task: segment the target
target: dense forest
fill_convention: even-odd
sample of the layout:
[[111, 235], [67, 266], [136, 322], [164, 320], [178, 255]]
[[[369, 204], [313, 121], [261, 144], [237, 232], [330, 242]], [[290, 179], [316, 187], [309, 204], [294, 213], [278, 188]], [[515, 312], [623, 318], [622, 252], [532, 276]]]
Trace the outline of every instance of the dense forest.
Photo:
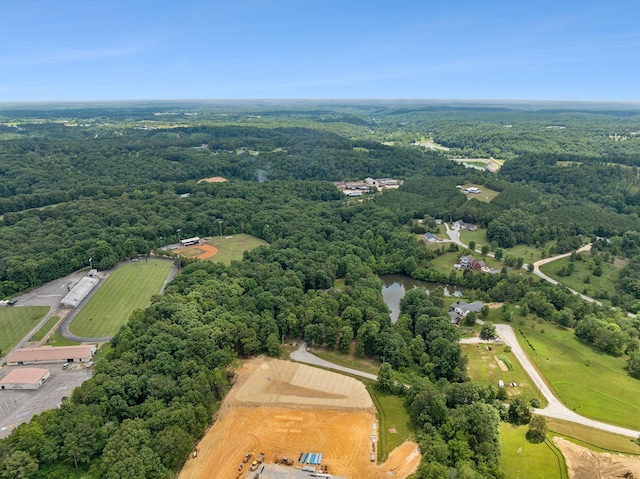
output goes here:
[[[517, 304], [545, 320], [574, 328], [579, 338], [610, 354], [639, 358], [640, 322], [583, 300], [566, 290], [505, 266], [499, 275], [470, 271], [443, 274], [432, 262], [447, 250], [426, 248], [415, 234], [425, 231], [418, 218], [462, 219], [486, 227], [492, 250], [551, 242], [549, 254], [569, 251], [593, 239], [593, 262], [624, 256], [629, 262], [620, 275], [620, 291], [613, 303], [634, 312], [640, 310], [640, 229], [637, 173], [639, 112], [582, 111], [534, 111], [468, 108], [402, 108], [385, 104], [275, 107], [166, 105], [112, 108], [0, 111], [0, 269], [1, 293], [5, 298], [86, 266], [90, 257], [99, 269], [109, 269], [122, 260], [152, 253], [176, 238], [178, 228], [184, 236], [217, 235], [219, 218], [225, 234], [246, 233], [265, 239], [271, 246], [258, 248], [229, 266], [193, 261], [145, 311], [136, 311], [112, 341], [107, 356], [96, 364], [94, 376], [74, 391], [61, 407], [38, 416], [0, 443], [0, 477], [48, 477], [163, 478], [179, 468], [227, 391], [239, 358], [262, 354], [280, 356], [280, 337], [302, 338], [310, 344], [347, 351], [354, 342], [358, 354], [384, 359], [391, 389], [401, 382], [412, 385], [406, 399], [425, 459], [417, 477], [500, 477], [497, 423], [511, 418], [495, 388], [469, 383], [455, 325], [450, 325], [440, 289], [428, 296], [415, 289], [403, 298], [400, 319], [393, 325], [381, 296], [380, 274], [400, 273], [437, 283], [464, 286], [472, 299]], [[470, 170], [448, 160], [446, 152], [425, 150], [410, 143], [426, 136], [454, 148], [449, 154], [491, 154], [509, 159], [498, 173]], [[400, 189], [375, 193], [360, 201], [345, 198], [330, 181], [361, 179], [370, 176], [404, 179]], [[499, 193], [491, 203], [466, 198], [455, 186], [467, 182], [486, 186]], [[196, 183], [200, 178], [217, 175], [229, 179], [227, 183]], [[529, 136], [515, 134], [520, 127], [534, 132], [533, 124], [542, 130]], [[626, 139], [612, 140], [611, 136], [625, 131]]]

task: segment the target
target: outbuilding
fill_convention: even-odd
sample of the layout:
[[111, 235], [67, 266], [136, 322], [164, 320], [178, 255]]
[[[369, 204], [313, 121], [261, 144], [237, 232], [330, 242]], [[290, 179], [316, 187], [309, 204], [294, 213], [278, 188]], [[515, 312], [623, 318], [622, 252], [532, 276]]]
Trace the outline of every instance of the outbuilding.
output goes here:
[[0, 390], [15, 390], [19, 389], [32, 390], [37, 390], [42, 386], [51, 375], [50, 369], [32, 368], [20, 368], [10, 371], [0, 382]]

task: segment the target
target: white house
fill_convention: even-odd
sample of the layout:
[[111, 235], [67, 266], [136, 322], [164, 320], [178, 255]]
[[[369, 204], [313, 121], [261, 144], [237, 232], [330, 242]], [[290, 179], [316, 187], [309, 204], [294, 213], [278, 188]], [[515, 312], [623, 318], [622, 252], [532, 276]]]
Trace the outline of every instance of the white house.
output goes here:
[[433, 243], [437, 241], [437, 239], [435, 235], [431, 233], [428, 232], [424, 234], [424, 237], [427, 242]]

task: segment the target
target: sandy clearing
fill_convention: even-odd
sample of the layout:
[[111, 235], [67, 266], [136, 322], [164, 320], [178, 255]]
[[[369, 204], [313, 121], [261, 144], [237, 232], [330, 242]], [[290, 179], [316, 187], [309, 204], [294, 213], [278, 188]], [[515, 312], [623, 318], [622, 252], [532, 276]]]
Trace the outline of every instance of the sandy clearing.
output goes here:
[[216, 183], [227, 182], [228, 180], [223, 177], [217, 176], [215, 177], [210, 177], [201, 179], [197, 182], [200, 183], [206, 182], [209, 183]]
[[403, 479], [417, 470], [421, 457], [418, 445], [412, 442], [406, 442], [394, 450], [384, 464], [378, 465], [369, 461], [372, 448], [371, 434], [375, 434], [379, 427], [376, 418], [376, 411], [364, 385], [355, 379], [293, 362], [261, 358], [256, 358], [245, 362], [234, 385], [221, 407], [216, 423], [205, 435], [198, 445], [198, 457], [188, 459], [179, 476], [180, 479], [220, 479], [235, 478], [245, 453], [265, 453], [265, 463], [273, 463], [277, 455], [298, 458], [301, 452], [318, 452], [323, 454], [323, 465], [328, 465], [329, 473], [351, 479], [382, 479], [391, 477]]
[[558, 447], [564, 456], [567, 464], [570, 479], [593, 479], [636, 478], [640, 478], [640, 457], [626, 456], [620, 454], [598, 453], [576, 444], [563, 438], [558, 437], [554, 437], [554, 442]]

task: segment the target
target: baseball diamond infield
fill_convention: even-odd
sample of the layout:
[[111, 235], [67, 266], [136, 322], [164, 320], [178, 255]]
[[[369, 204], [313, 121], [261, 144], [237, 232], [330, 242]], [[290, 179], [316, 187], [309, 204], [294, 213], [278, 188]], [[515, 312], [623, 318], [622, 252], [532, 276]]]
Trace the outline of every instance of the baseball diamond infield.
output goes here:
[[199, 245], [185, 247], [174, 250], [178, 253], [188, 258], [195, 258], [203, 260], [208, 259], [219, 253], [216, 247], [206, 244], [197, 244]]
[[[239, 473], [238, 468], [246, 452], [265, 454], [265, 463], [273, 463], [278, 456], [297, 459], [302, 451], [316, 451], [323, 454], [322, 464], [328, 466], [328, 473], [350, 479], [383, 479], [390, 475], [402, 479], [416, 471], [420, 461], [420, 454], [416, 443], [406, 442], [391, 453], [385, 464], [378, 465], [370, 460], [372, 451], [372, 436], [377, 436], [376, 410], [364, 385], [357, 380], [335, 373], [292, 362], [272, 359], [256, 358], [245, 362], [234, 385], [222, 404], [217, 420], [197, 446], [198, 455], [188, 459], [179, 476], [180, 479], [220, 479], [252, 477], [246, 466]], [[296, 462], [293, 467], [302, 467]]]

